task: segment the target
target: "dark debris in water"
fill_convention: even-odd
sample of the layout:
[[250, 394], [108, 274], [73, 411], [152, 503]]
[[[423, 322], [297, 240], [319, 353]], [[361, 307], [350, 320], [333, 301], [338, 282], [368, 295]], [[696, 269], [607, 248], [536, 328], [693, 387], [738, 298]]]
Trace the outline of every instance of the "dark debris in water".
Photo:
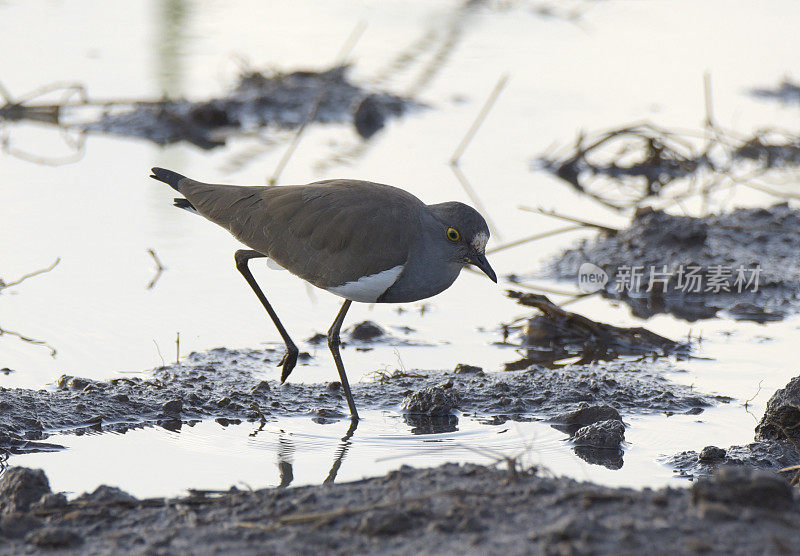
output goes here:
[[65, 95], [64, 104], [37, 104], [29, 100], [24, 103], [7, 103], [0, 107], [0, 121], [35, 120], [68, 129], [106, 133], [147, 139], [161, 145], [187, 141], [203, 149], [211, 149], [225, 144], [229, 137], [262, 129], [297, 129], [309, 122], [326, 123], [349, 123], [362, 138], [367, 139], [382, 129], [388, 119], [401, 116], [410, 109], [421, 106], [412, 100], [387, 92], [371, 90], [348, 80], [348, 66], [338, 66], [322, 71], [300, 71], [268, 74], [250, 70], [240, 75], [238, 83], [224, 96], [198, 101], [181, 99], [92, 101], [82, 86], [71, 87], [80, 93], [80, 99], [74, 100], [72, 95]]
[[[190, 355], [179, 365], [159, 368], [142, 376], [126, 376], [102, 382], [78, 377], [62, 377], [53, 391], [0, 388], [0, 448], [16, 453], [54, 448], [45, 441], [52, 432], [121, 431], [156, 424], [176, 431], [185, 422], [202, 419], [261, 422], [291, 415], [346, 416], [348, 410], [341, 388], [291, 383], [281, 385], [263, 378], [264, 371], [276, 375], [277, 353], [271, 350], [218, 349]], [[579, 403], [607, 404], [627, 413], [680, 412], [724, 402], [729, 398], [706, 395], [663, 378], [666, 363], [617, 362], [550, 369], [535, 365], [521, 371], [500, 373], [465, 372], [465, 365], [454, 371], [392, 374], [379, 381], [361, 381], [353, 384], [353, 394], [360, 409], [398, 409], [403, 399], [415, 400], [414, 393], [446, 388], [449, 404], [420, 404], [421, 412], [431, 415], [433, 407], [457, 408], [460, 412], [498, 423], [511, 419], [547, 418], [579, 407]]]
[[612, 235], [602, 234], [566, 251], [551, 263], [550, 275], [577, 284], [581, 266], [590, 262], [606, 273], [608, 280], [601, 292], [606, 297], [622, 300], [629, 305], [636, 316], [647, 318], [660, 313], [669, 313], [689, 321], [711, 318], [724, 311], [733, 319], [760, 322], [779, 320], [800, 309], [800, 264], [796, 255], [800, 242], [800, 211], [784, 203], [765, 208], [743, 208], [719, 215], [711, 215], [701, 218], [674, 215], [646, 208], [638, 210], [628, 227]]
[[[87, 130], [143, 137], [160, 144], [167, 144], [187, 140], [202, 148], [208, 149], [225, 144], [227, 136], [266, 127], [281, 129], [297, 129], [309, 120], [320, 123], [352, 123], [356, 131], [364, 138], [369, 138], [382, 128], [387, 118], [400, 116], [410, 107], [416, 105], [412, 101], [387, 93], [371, 92], [351, 82], [347, 77], [347, 65], [319, 72], [309, 71], [267, 75], [257, 72], [250, 72], [242, 75], [237, 85], [224, 97], [204, 101], [170, 100], [138, 104], [133, 107], [107, 113], [96, 122], [85, 126]], [[370, 117], [363, 116], [366, 110]]]
[[[428, 345], [420, 341], [398, 336], [380, 326], [372, 321], [366, 320], [351, 326], [342, 332], [342, 346], [352, 344], [361, 348], [368, 348], [375, 344], [389, 344], [393, 346], [408, 345]], [[322, 333], [317, 333], [306, 340], [307, 343], [317, 346], [323, 346], [327, 344], [327, 335]], [[410, 329], [404, 329], [400, 330], [406, 334], [414, 331]]]
[[775, 88], [754, 88], [750, 90], [750, 94], [756, 97], [771, 100], [777, 100], [785, 104], [800, 104], [800, 84], [796, 83], [786, 77]]
[[688, 344], [676, 342], [641, 327], [620, 327], [592, 320], [582, 315], [567, 311], [554, 304], [544, 295], [509, 290], [508, 295], [523, 305], [537, 309], [541, 314], [531, 317], [519, 336], [522, 347], [528, 351], [522, 360], [507, 364], [507, 368], [514, 369], [537, 363], [546, 364], [577, 356], [581, 359], [576, 364], [583, 364], [598, 361], [611, 361], [622, 356], [642, 356], [659, 357], [675, 354], [688, 355], [690, 348]]
[[722, 129], [709, 118], [704, 129], [689, 132], [664, 127], [648, 122], [624, 125], [614, 129], [579, 135], [572, 145], [540, 155], [533, 164], [533, 169], [543, 169], [571, 185], [578, 191], [611, 208], [618, 210], [636, 208], [657, 197], [668, 206], [702, 194], [706, 198], [715, 192], [737, 187], [755, 187], [769, 191], [769, 172], [776, 169], [796, 169], [800, 163], [800, 135], [775, 128], [761, 129], [748, 136]]
[[374, 341], [375, 340], [386, 336], [386, 332], [382, 327], [371, 321], [364, 321], [349, 328], [346, 332], [352, 340], [364, 342]]

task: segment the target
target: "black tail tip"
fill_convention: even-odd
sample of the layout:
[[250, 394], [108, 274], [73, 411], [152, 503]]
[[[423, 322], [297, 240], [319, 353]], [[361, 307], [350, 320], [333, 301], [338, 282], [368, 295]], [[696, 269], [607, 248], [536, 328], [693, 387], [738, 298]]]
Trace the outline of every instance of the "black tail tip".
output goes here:
[[175, 190], [180, 192], [179, 185], [181, 180], [185, 179], [185, 176], [173, 171], [167, 169], [156, 167], [151, 168], [151, 174], [149, 177], [168, 184]]

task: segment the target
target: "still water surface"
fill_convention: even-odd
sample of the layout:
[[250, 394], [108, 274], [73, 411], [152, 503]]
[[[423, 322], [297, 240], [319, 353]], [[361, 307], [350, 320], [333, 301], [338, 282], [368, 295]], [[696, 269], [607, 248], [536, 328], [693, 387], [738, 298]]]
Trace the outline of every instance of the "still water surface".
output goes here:
[[[343, 176], [401, 185], [427, 202], [458, 200], [474, 204], [448, 165], [451, 155], [500, 77], [510, 80], [462, 158], [461, 167], [497, 230], [489, 247], [561, 225], [546, 217], [517, 210], [519, 204], [544, 207], [621, 227], [627, 218], [596, 204], [545, 172], [531, 170], [531, 161], [546, 149], [572, 141], [578, 133], [648, 119], [665, 126], [699, 129], [704, 117], [703, 74], [712, 75], [714, 117], [744, 134], [765, 126], [797, 127], [798, 109], [753, 98], [748, 89], [773, 86], [797, 70], [799, 6], [794, 2], [773, 2], [766, 8], [738, 2], [653, 1], [649, 2], [499, 2], [468, 10], [456, 2], [140, 2], [0, 2], [0, 83], [17, 97], [44, 84], [61, 81], [83, 83], [93, 98], [158, 98], [164, 93], [198, 99], [220, 94], [233, 84], [244, 59], [257, 69], [322, 69], [332, 64], [356, 30], [358, 38], [349, 54], [352, 80], [413, 96], [430, 107], [389, 123], [358, 156], [343, 156], [362, 145], [351, 125], [310, 126], [279, 180], [283, 185]], [[53, 160], [74, 154], [56, 129], [28, 123], [0, 127], [9, 147], [0, 155], [0, 274], [7, 282], [61, 258], [57, 268], [0, 294], [0, 327], [52, 345], [57, 353], [7, 334], [0, 337], [0, 366], [15, 370], [0, 377], [0, 387], [47, 388], [62, 373], [101, 379], [149, 369], [174, 359], [178, 332], [181, 354], [217, 347], [259, 347], [280, 339], [232, 263], [237, 244], [225, 231], [172, 206], [173, 191], [147, 178], [150, 166], [165, 166], [205, 181], [264, 184], [288, 146], [289, 134], [275, 132], [278, 143], [242, 136], [211, 152], [180, 144], [162, 148], [142, 140], [90, 134], [80, 157], [65, 165], [36, 164], [10, 153], [22, 151]], [[529, 456], [555, 473], [612, 484], [681, 484], [656, 459], [681, 450], [749, 442], [768, 396], [797, 373], [793, 363], [798, 319], [764, 325], [717, 319], [690, 324], [664, 315], [647, 320], [646, 327], [671, 338], [703, 335], [698, 360], [676, 363], [674, 380], [738, 398], [733, 404], [693, 416], [630, 417], [624, 466], [618, 472], [587, 464], [573, 455], [562, 434], [539, 422], [490, 426], [462, 417], [458, 432], [414, 437], [398, 413], [370, 413], [348, 442], [336, 480], [379, 474], [403, 464], [428, 465], [446, 461], [489, 461], [473, 447], [513, 454], [530, 445]], [[70, 447], [64, 452], [13, 457], [10, 463], [45, 467], [54, 488], [79, 492], [103, 483], [117, 484], [139, 495], [174, 494], [187, 487], [224, 488], [240, 482], [255, 487], [280, 484], [289, 460], [295, 485], [324, 481], [342, 448], [348, 422], [322, 426], [300, 417], [273, 423], [253, 437], [254, 424], [223, 427], [213, 421], [184, 427], [178, 432], [152, 428], [116, 435], [55, 436], [51, 441]], [[380, 368], [441, 369], [463, 362], [498, 371], [517, 354], [492, 344], [501, 339], [500, 325], [526, 313], [485, 277], [464, 272], [454, 286], [436, 298], [404, 307], [354, 304], [345, 325], [371, 319], [386, 327], [411, 327], [410, 338], [435, 345], [343, 353], [352, 381]], [[308, 287], [287, 273], [256, 266], [255, 273], [296, 342], [328, 329], [340, 303], [337, 297]], [[501, 252], [490, 258], [499, 276], [534, 272], [544, 260], [591, 233], [574, 232]], [[570, 307], [592, 318], [626, 326], [644, 324], [625, 308], [591, 297]], [[318, 382], [333, 379], [335, 371], [326, 351], [303, 344], [316, 358], [293, 373], [293, 381]], [[769, 197], [742, 189], [718, 206], [767, 205]], [[157, 270], [147, 250], [153, 248], [166, 268], [154, 287], [147, 289]], [[739, 402], [754, 395], [762, 383], [747, 412]], [[278, 379], [278, 369], [264, 369], [268, 377]]]

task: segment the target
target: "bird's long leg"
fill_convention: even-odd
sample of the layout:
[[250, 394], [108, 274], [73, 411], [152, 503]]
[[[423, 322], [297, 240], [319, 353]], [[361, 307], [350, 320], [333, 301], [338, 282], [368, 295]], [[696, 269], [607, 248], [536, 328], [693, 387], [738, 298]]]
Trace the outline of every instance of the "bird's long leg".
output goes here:
[[251, 273], [248, 266], [248, 260], [256, 258], [263, 258], [267, 256], [254, 250], [238, 250], [235, 254], [236, 267], [251, 287], [271, 318], [286, 345], [286, 351], [278, 366], [282, 366], [281, 382], [285, 381], [295, 366], [297, 361], [299, 351], [282, 324], [279, 318]]
[[347, 400], [351, 415], [351, 419], [355, 420], [359, 419], [356, 407], [351, 393], [349, 384], [341, 357], [339, 352], [340, 338], [340, 330], [346, 314], [352, 302], [348, 298], [343, 304], [332, 325], [328, 332], [327, 338], [329, 347], [333, 356]]

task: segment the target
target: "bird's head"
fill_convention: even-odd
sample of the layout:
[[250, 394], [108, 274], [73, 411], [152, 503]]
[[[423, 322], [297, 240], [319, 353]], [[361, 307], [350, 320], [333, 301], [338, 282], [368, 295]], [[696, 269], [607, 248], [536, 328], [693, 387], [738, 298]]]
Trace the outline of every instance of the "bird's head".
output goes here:
[[486, 221], [474, 208], [462, 203], [453, 201], [429, 206], [441, 224], [441, 237], [444, 244], [448, 246], [445, 251], [450, 255], [452, 261], [466, 265], [471, 263], [482, 271], [492, 280], [497, 283], [497, 276], [487, 260], [485, 253], [485, 248], [490, 235]]

